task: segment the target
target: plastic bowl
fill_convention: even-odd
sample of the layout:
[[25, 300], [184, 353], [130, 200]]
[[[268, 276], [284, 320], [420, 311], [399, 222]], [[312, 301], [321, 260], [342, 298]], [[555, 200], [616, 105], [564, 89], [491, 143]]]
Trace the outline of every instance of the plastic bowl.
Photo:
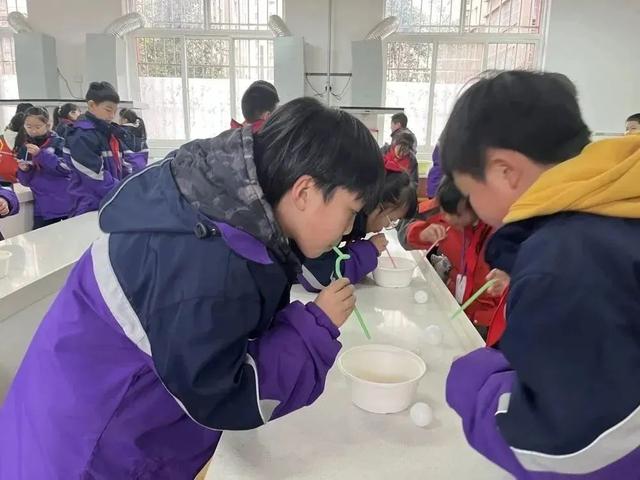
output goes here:
[[348, 380], [351, 386], [352, 402], [358, 407], [369, 412], [381, 414], [395, 413], [405, 410], [413, 403], [419, 382], [426, 372], [426, 364], [419, 356], [407, 350], [389, 345], [378, 345], [374, 344], [355, 347], [344, 352], [338, 357], [338, 367]]
[[11, 258], [12, 254], [11, 252], [4, 250], [0, 250], [0, 278], [6, 277], [8, 275], [10, 258]]
[[387, 256], [378, 258], [378, 265], [373, 274], [374, 280], [376, 284], [382, 287], [393, 288], [402, 288], [410, 285], [416, 265], [414, 261], [406, 258], [394, 257], [395, 267], [390, 258]]

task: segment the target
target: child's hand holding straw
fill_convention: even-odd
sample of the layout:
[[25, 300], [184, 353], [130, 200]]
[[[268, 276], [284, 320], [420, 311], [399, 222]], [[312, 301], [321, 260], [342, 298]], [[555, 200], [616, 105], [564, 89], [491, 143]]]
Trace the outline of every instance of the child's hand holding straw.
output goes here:
[[336, 327], [340, 328], [351, 314], [355, 306], [355, 302], [354, 287], [347, 278], [341, 278], [334, 281], [319, 293], [314, 302], [329, 318]]

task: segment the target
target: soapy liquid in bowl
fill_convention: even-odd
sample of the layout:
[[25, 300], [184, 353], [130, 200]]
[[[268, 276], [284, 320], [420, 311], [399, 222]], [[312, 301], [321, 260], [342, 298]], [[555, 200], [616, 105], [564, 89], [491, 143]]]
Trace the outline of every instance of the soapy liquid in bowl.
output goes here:
[[343, 365], [348, 372], [355, 377], [364, 381], [382, 384], [397, 384], [413, 381], [420, 373], [420, 367], [414, 359], [404, 357], [403, 355], [390, 351], [361, 351], [353, 354], [343, 360]]
[[353, 374], [358, 378], [370, 382], [384, 384], [390, 384], [403, 383], [412, 380], [411, 376], [392, 374], [394, 375], [387, 375], [379, 373], [373, 372], [354, 372]]

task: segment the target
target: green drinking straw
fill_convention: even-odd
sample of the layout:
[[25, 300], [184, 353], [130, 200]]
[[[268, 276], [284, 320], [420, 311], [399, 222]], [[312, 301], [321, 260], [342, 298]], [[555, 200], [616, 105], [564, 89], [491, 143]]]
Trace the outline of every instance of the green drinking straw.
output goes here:
[[493, 279], [488, 281], [481, 287], [462, 305], [454, 312], [450, 318], [451, 321], [456, 318], [459, 314], [465, 310], [487, 290], [497, 281]]
[[[335, 272], [338, 279], [343, 277], [340, 266], [342, 262], [349, 259], [350, 255], [343, 253], [338, 247], [334, 246], [333, 249], [338, 256], [335, 263]], [[371, 336], [369, 332], [362, 316], [357, 307], [354, 306], [354, 312], [367, 339], [371, 340]]]

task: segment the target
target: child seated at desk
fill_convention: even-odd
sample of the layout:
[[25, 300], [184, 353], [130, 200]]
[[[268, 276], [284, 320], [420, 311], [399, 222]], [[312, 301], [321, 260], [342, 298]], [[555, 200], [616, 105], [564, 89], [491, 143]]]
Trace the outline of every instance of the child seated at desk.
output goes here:
[[456, 103], [441, 138], [443, 171], [450, 174], [482, 220], [497, 228], [486, 249], [488, 262], [511, 275], [505, 331], [498, 350], [483, 347], [453, 362], [447, 381], [447, 402], [461, 417], [466, 438], [475, 449], [520, 480], [636, 480], [640, 474], [640, 208], [640, 137], [633, 135], [591, 142], [589, 129], [582, 118], [575, 85], [564, 75], [547, 72], [509, 71], [485, 76], [469, 87]]
[[416, 156], [413, 150], [414, 138], [412, 133], [408, 131], [401, 131], [396, 134], [392, 143], [388, 150], [383, 151], [385, 170], [392, 172], [407, 172], [414, 183], [418, 184], [418, 165]]
[[[359, 282], [377, 267], [379, 255], [384, 251], [388, 243], [386, 236], [381, 231], [395, 228], [401, 219], [412, 217], [416, 209], [417, 199], [416, 185], [405, 171], [397, 172], [386, 170], [384, 185], [378, 205], [370, 213], [360, 212], [356, 217], [351, 231], [344, 235], [341, 241], [346, 243], [343, 249], [351, 257], [341, 264], [342, 274], [354, 284]], [[298, 278], [303, 287], [307, 290], [313, 292], [319, 291], [335, 279], [335, 262], [338, 256], [334, 251], [330, 251], [315, 259], [303, 258], [302, 272]], [[365, 239], [369, 233], [376, 233], [372, 237]]]
[[445, 177], [439, 187], [436, 196], [441, 212], [435, 214], [432, 207], [435, 203], [430, 200], [423, 202], [421, 210], [434, 212], [429, 218], [411, 223], [407, 229], [407, 242], [410, 248], [429, 249], [437, 242], [438, 253], [446, 257], [450, 266], [450, 271], [440, 272], [447, 286], [458, 302], [462, 304], [490, 278], [496, 278], [496, 284], [467, 308], [466, 314], [484, 337], [499, 304], [499, 296], [506, 286], [504, 276], [490, 273], [491, 269], [484, 259], [486, 243], [493, 231], [491, 227], [480, 220], [470, 205], [468, 200], [457, 188], [450, 177]]
[[249, 430], [313, 403], [323, 391], [326, 376], [340, 349], [339, 330], [355, 306], [354, 290], [346, 278], [335, 281], [309, 303], [290, 302], [290, 287], [301, 265], [290, 246], [295, 242], [309, 259], [320, 255], [350, 229], [360, 209], [371, 209], [378, 201], [383, 175], [378, 146], [365, 126], [346, 112], [328, 108], [311, 98], [299, 98], [280, 108], [257, 134], [248, 127], [225, 132], [216, 138], [191, 141], [114, 189], [99, 212], [100, 236], [78, 262], [39, 326], [0, 411], [0, 479], [156, 479], [191, 480], [211, 457], [224, 430]]
[[25, 118], [24, 129], [26, 134], [25, 143], [17, 152], [18, 164], [18, 179], [21, 184], [31, 189], [34, 199], [34, 230], [46, 226], [59, 222], [67, 218], [72, 207], [72, 199], [69, 191], [71, 172], [68, 166], [63, 162], [63, 151], [64, 139], [51, 130], [48, 111], [44, 108], [32, 107], [25, 112]]

